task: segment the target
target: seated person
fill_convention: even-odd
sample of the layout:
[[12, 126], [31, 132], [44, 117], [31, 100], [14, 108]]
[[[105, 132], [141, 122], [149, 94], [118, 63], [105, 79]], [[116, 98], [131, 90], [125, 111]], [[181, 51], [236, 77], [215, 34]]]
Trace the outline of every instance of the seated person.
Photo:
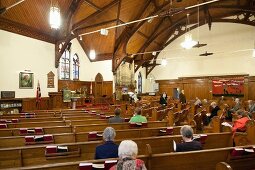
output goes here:
[[236, 98], [235, 101], [235, 106], [231, 109], [229, 110], [233, 113], [234, 113], [240, 109], [241, 109], [241, 104], [239, 98]]
[[193, 137], [193, 130], [190, 126], [186, 125], [185, 124], [182, 128], [181, 126], [180, 132], [182, 136], [182, 138], [184, 142], [182, 143], [176, 144], [176, 152], [183, 152], [188, 151], [201, 150], [202, 148], [202, 147], [201, 143], [192, 139]]
[[161, 95], [160, 100], [160, 104], [164, 106], [168, 105], [167, 104], [167, 94], [165, 92]]
[[130, 123], [138, 123], [147, 122], [147, 121], [146, 117], [141, 115], [141, 109], [142, 108], [138, 107], [136, 108], [135, 108], [134, 112], [134, 116], [132, 117], [131, 118], [129, 122]]
[[[221, 124], [225, 126], [229, 126], [231, 129], [232, 127], [233, 137], [234, 138], [236, 132], [245, 132], [246, 130], [246, 122], [250, 120], [247, 116], [243, 110], [239, 110], [236, 112], [237, 116], [237, 120], [236, 120], [232, 123], [224, 122]], [[234, 145], [235, 147], [235, 142]]]
[[116, 108], [114, 112], [115, 116], [109, 119], [108, 122], [109, 123], [123, 123], [124, 121], [124, 119], [120, 117], [121, 111], [121, 109], [120, 108]]
[[196, 101], [194, 103], [195, 106], [201, 106], [202, 104], [201, 100], [197, 97], [196, 96]]
[[248, 100], [248, 109], [249, 115], [252, 119], [254, 112], [255, 114], [255, 104], [253, 100]]
[[114, 139], [116, 135], [116, 134], [115, 130], [111, 127], [106, 127], [103, 133], [103, 136], [104, 144], [100, 145], [96, 147], [95, 159], [102, 159], [113, 158], [117, 158], [118, 156], [118, 145], [114, 143]]
[[232, 114], [230, 110], [230, 106], [229, 108], [228, 104], [224, 104], [224, 108], [225, 107], [223, 111], [225, 112], [225, 120], [228, 121], [232, 122]]
[[130, 140], [125, 140], [121, 142], [119, 146], [118, 152], [119, 158], [119, 162], [118, 160], [117, 164], [110, 168], [110, 170], [146, 170], [146, 169], [145, 165], [143, 161], [139, 159], [136, 159], [138, 153], [138, 149], [137, 145], [134, 141]]
[[213, 117], [216, 116], [217, 116], [217, 112], [221, 109], [217, 106], [217, 103], [216, 102], [212, 102], [211, 105], [211, 109], [212, 107], [211, 112], [212, 113], [207, 113], [207, 123], [206, 121], [205, 125], [208, 125]]

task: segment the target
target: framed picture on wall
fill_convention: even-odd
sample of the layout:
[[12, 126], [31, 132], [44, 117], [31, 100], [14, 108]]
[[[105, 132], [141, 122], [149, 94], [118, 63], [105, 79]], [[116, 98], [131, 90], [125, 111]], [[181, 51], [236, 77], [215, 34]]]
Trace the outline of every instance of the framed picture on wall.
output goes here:
[[24, 72], [20, 72], [19, 75], [19, 88], [24, 89], [33, 89], [34, 80], [34, 76], [33, 73]]

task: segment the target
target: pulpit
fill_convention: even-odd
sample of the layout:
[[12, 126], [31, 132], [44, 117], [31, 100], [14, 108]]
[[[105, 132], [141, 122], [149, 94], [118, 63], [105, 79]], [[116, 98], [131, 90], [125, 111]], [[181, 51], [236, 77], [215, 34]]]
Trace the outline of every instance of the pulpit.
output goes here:
[[77, 101], [77, 100], [81, 98], [79, 97], [71, 97], [72, 105], [72, 109], [76, 109]]

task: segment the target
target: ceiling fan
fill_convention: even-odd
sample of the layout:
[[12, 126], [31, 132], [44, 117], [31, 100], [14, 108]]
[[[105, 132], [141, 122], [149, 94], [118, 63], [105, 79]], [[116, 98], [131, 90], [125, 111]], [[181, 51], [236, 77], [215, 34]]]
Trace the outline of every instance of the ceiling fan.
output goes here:
[[199, 55], [200, 56], [207, 56], [215, 54], [213, 53], [208, 53], [206, 50], [206, 52]]
[[198, 43], [194, 46], [192, 47], [194, 48], [198, 48], [208, 45], [206, 44], [200, 44], [198, 40]]
[[12, 8], [25, 1], [26, 0], [20, 0], [15, 3], [7, 7], [0, 8], [0, 15], [4, 14], [6, 11]]

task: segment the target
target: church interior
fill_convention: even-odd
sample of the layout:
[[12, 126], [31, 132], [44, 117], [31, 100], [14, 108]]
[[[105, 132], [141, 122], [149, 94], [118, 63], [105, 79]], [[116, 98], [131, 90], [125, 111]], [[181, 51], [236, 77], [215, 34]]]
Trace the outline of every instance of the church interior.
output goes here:
[[[255, 0], [35, 0], [0, 0], [0, 114], [0, 169], [23, 169], [68, 170], [73, 169], [88, 170], [92, 169], [119, 170], [141, 169], [156, 170], [168, 169], [181, 170], [189, 169], [200, 170], [255, 170], [255, 26]], [[135, 152], [127, 156], [131, 152]]]

